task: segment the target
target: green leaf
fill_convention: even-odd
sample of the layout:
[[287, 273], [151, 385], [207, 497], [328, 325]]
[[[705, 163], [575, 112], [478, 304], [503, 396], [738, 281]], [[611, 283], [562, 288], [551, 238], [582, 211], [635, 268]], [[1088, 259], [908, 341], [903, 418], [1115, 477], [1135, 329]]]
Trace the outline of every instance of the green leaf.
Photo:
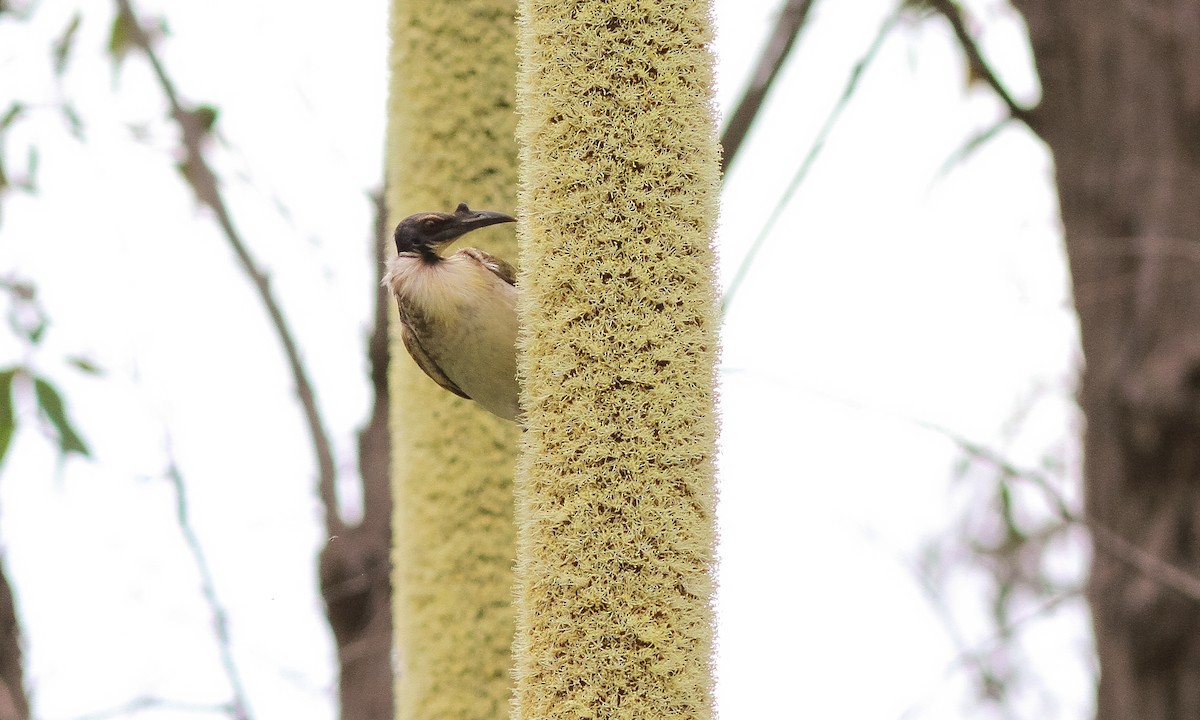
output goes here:
[[0, 464], [2, 464], [15, 429], [15, 417], [12, 398], [12, 384], [18, 368], [10, 368], [0, 372]]
[[80, 356], [72, 356], [67, 358], [67, 362], [81, 371], [91, 375], [101, 375], [102, 371], [100, 367], [87, 358]]
[[61, 77], [64, 71], [72, 49], [74, 39], [81, 22], [81, 13], [76, 12], [53, 47], [55, 74]]
[[74, 107], [70, 102], [64, 102], [61, 107], [64, 118], [73, 137], [81, 141], [83, 140], [83, 121]]
[[0, 131], [6, 130], [19, 116], [23, 114], [26, 108], [24, 104], [18, 101], [14, 101], [2, 117], [0, 117]]
[[39, 154], [36, 146], [31, 146], [29, 150], [26, 173], [25, 177], [17, 183], [18, 187], [27, 192], [31, 193], [35, 193], [37, 189], [36, 182], [37, 172], [39, 160]]
[[44, 318], [40, 318], [36, 324], [24, 330], [27, 337], [33, 345], [38, 345], [43, 337], [48, 325]]
[[118, 69], [121, 63], [129, 52], [137, 46], [135, 40], [137, 31], [136, 20], [131, 14], [122, 10], [118, 12], [114, 20], [110, 34], [108, 51], [114, 63], [114, 69]]
[[44, 378], [34, 377], [36, 397], [40, 408], [58, 432], [61, 452], [64, 456], [72, 452], [78, 453], [86, 457], [91, 456], [88, 448], [67, 418], [63, 401], [57, 390]]
[[219, 111], [214, 106], [208, 105], [199, 105], [192, 110], [192, 114], [196, 121], [199, 128], [205, 134], [209, 134], [214, 126], [218, 117]]

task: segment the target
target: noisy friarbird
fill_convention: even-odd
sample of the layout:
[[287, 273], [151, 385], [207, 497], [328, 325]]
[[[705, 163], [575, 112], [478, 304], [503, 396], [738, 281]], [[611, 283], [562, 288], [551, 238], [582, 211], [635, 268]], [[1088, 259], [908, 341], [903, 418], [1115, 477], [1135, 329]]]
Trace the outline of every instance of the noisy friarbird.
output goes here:
[[517, 422], [519, 409], [515, 346], [517, 330], [515, 271], [506, 261], [475, 248], [465, 248], [445, 258], [438, 252], [468, 232], [499, 223], [516, 222], [514, 217], [495, 211], [472, 211], [464, 202], [453, 213], [425, 212], [412, 215], [399, 222], [393, 235], [398, 255], [390, 261], [382, 283], [392, 291], [398, 304], [403, 344], [419, 367], [440, 386], [462, 397], [470, 399], [499, 417]]

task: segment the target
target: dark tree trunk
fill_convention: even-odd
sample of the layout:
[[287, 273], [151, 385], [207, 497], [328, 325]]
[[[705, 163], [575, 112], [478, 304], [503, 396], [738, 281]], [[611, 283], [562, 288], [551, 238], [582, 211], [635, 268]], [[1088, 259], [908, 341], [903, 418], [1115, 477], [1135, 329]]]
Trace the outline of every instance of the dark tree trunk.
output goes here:
[[[359, 436], [359, 468], [363, 491], [364, 514], [361, 523], [328, 528], [331, 538], [320, 555], [319, 570], [323, 598], [337, 648], [340, 671], [339, 691], [341, 720], [393, 720], [392, 619], [390, 574], [391, 530], [390, 441], [387, 425], [389, 402], [388, 388], [387, 295], [381, 286], [376, 289], [373, 328], [368, 347], [374, 401], [370, 420]], [[377, 267], [382, 268], [386, 217], [381, 196], [375, 199], [377, 207], [374, 250]]]
[[23, 681], [22, 658], [19, 627], [12, 593], [2, 566], [0, 564], [0, 720], [27, 720], [29, 716], [29, 709]]
[[[1163, 583], [1163, 567], [1200, 577], [1200, 3], [1195, 0], [1013, 0], [1027, 21], [1044, 96], [1032, 124], [1052, 150], [1086, 366], [1079, 395], [1087, 422], [1084, 438], [1086, 510], [1096, 543], [1088, 590], [1101, 669], [1097, 717], [1108, 720], [1200, 719], [1200, 596], [1183, 583]], [[1141, 548], [1132, 552], [1114, 552], [1120, 546]]]

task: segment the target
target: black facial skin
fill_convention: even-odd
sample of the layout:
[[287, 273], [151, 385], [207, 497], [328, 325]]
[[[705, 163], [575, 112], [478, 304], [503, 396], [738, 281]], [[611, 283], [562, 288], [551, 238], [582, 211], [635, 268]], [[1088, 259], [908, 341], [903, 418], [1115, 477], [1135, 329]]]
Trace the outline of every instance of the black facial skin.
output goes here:
[[495, 211], [473, 211], [464, 203], [460, 203], [453, 214], [432, 212], [418, 213], [407, 217], [398, 224], [394, 233], [394, 239], [398, 253], [416, 253], [431, 263], [440, 260], [437, 250], [471, 231], [499, 223], [516, 222], [514, 217]]

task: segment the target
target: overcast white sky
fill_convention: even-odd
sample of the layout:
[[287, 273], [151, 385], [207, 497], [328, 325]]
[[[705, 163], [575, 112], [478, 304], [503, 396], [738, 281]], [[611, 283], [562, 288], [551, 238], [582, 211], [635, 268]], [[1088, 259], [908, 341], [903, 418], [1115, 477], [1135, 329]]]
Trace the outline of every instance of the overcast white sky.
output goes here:
[[[1002, 110], [983, 88], [966, 88], [965, 65], [946, 26], [934, 22], [902, 26], [889, 38], [815, 167], [768, 240], [729, 312], [723, 338], [718, 699], [722, 717], [933, 718], [992, 717], [975, 706], [953, 642], [911, 574], [920, 547], [983, 493], [984, 473], [954, 484], [955, 447], [921, 421], [1003, 449], [1019, 464], [1037, 466], [1048, 453], [1072, 459], [1077, 421], [1071, 398], [1077, 344], [1045, 148], [1015, 125], [943, 178], [937, 170], [972, 134], [992, 125]], [[321, 535], [309, 451], [288, 376], [263, 314], [209, 219], [199, 211], [172, 167], [173, 138], [143, 60], [131, 57], [116, 83], [103, 51], [113, 8], [105, 3], [41, 3], [32, 26], [0, 24], [0, 100], [71, 97], [86, 123], [86, 143], [74, 142], [48, 104], [10, 135], [5, 157], [20, 157], [30, 141], [42, 151], [37, 196], [8, 195], [0, 222], [0, 273], [35, 280], [53, 323], [43, 348], [30, 359], [0, 334], [0, 367], [27, 358], [62, 387], [95, 459], [60, 464], [48, 442], [27, 422], [0, 473], [0, 540], [27, 633], [28, 678], [41, 720], [66, 720], [149, 696], [209, 706], [229, 698], [193, 567], [179, 536], [170, 488], [162, 478], [168, 441], [187, 480], [193, 516], [230, 616], [235, 649], [256, 718], [332, 718], [334, 664], [314, 578]], [[353, 476], [353, 431], [367, 413], [363, 339], [376, 272], [365, 245], [372, 212], [365, 195], [380, 179], [386, 81], [386, 3], [329, 4], [215, 0], [204, 3], [141, 2], [143, 12], [165, 14], [172, 33], [162, 46], [164, 60], [186, 99], [219, 106], [222, 144], [215, 152], [238, 225], [271, 274], [312, 371], [347, 477]], [[724, 187], [720, 250], [727, 284], [893, 2], [821, 2]], [[1075, 605], [1028, 624], [1030, 669], [1048, 678], [1052, 694], [1023, 693], [1019, 704], [1029, 718], [1083, 718], [1091, 704], [1086, 616]], [[717, 0], [719, 98], [723, 111], [736, 99], [778, 7], [768, 0]], [[1020, 99], [1035, 100], [1037, 88], [1019, 21], [1000, 1], [969, 1], [989, 56]], [[47, 47], [78, 6], [85, 12], [70, 71], [59, 90], [50, 74]], [[952, 601], [965, 638], [984, 644], [986, 609], [969, 581], [957, 587]], [[61, 360], [83, 353], [106, 370], [102, 379], [82, 377]], [[1061, 552], [1064, 577], [1079, 576], [1085, 555], [1078, 545]], [[195, 718], [204, 714], [157, 708], [138, 717]], [[1025, 405], [1029, 411], [1014, 432], [1009, 421]]]

